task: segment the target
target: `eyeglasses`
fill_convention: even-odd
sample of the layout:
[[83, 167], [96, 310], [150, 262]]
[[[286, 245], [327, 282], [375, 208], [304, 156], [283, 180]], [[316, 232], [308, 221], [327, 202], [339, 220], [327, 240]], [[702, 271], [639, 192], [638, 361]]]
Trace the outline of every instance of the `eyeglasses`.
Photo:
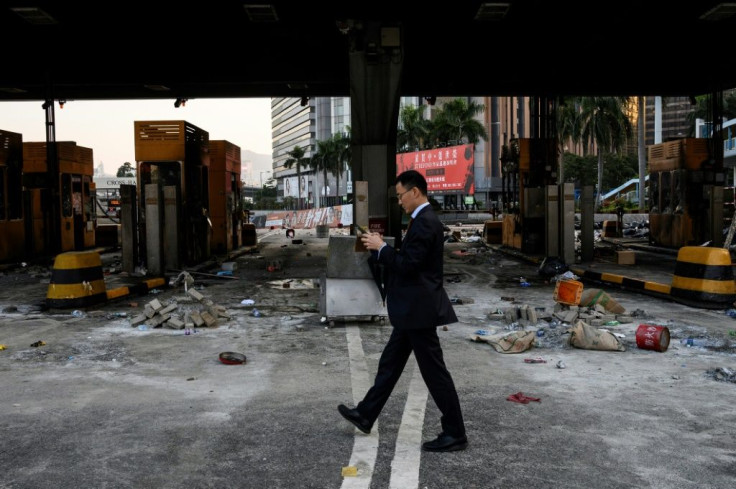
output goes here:
[[412, 187], [401, 193], [397, 193], [396, 196], [398, 200], [401, 200], [406, 193], [412, 190], [413, 190], [414, 187]]

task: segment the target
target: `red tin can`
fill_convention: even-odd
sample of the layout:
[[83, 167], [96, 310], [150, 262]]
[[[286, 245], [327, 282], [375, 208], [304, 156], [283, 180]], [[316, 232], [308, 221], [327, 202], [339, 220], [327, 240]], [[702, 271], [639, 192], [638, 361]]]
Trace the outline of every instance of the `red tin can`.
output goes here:
[[642, 324], [637, 328], [636, 335], [636, 342], [638, 347], [642, 349], [652, 350], [660, 352], [666, 351], [669, 345], [670, 339], [669, 329], [665, 326], [649, 324]]

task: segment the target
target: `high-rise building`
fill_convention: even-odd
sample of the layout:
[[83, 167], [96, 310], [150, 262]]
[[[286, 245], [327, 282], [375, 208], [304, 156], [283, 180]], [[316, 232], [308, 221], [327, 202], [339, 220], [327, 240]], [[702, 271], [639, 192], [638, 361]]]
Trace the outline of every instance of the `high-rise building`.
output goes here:
[[[306, 158], [312, 157], [318, 150], [318, 141], [326, 141], [334, 135], [348, 130], [350, 123], [350, 99], [346, 97], [291, 97], [289, 98], [272, 98], [271, 103], [273, 163], [273, 176], [277, 183], [277, 194], [280, 202], [289, 197], [297, 198], [298, 193], [297, 172], [296, 165], [289, 169], [284, 166], [289, 157], [289, 153], [297, 146], [304, 148]], [[328, 172], [326, 183], [323, 172], [316, 172], [310, 167], [302, 167], [300, 172], [302, 179], [301, 190], [304, 207], [320, 206], [320, 201], [333, 205], [343, 202], [349, 190], [351, 179], [349, 173], [342, 173], [339, 184], [340, 189], [336, 189], [336, 177]], [[314, 198], [321, 195], [323, 199]]]

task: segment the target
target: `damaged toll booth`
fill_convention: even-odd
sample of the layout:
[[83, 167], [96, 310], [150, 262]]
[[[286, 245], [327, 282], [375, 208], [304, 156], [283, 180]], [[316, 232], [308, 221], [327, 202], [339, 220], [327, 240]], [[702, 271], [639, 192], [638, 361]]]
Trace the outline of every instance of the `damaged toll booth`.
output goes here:
[[505, 147], [501, 157], [503, 168], [503, 190], [502, 195], [504, 215], [501, 232], [503, 245], [521, 250], [523, 253], [549, 256], [570, 255], [574, 249], [570, 230], [574, 224], [574, 190], [572, 184], [556, 185], [557, 153], [555, 138], [518, 138], [511, 140], [509, 145]]
[[209, 145], [210, 166], [209, 187], [209, 195], [210, 199], [209, 214], [212, 225], [212, 235], [210, 245], [212, 252], [220, 254], [235, 250], [242, 246], [242, 233], [243, 219], [241, 189], [241, 151], [240, 147], [225, 140], [210, 140]]
[[0, 130], [0, 262], [5, 262], [18, 260], [26, 256], [25, 237], [25, 223], [23, 217], [23, 190], [22, 179], [23, 159], [22, 134]]
[[208, 259], [210, 255], [211, 223], [209, 217], [209, 169], [210, 161], [208, 132], [186, 121], [134, 121], [135, 156], [137, 163], [138, 217], [138, 257], [144, 257], [147, 270], [154, 274], [162, 274], [167, 270], [178, 269], [184, 265], [195, 265]]
[[710, 240], [713, 246], [721, 246], [723, 239], [722, 231], [724, 215], [723, 211], [724, 201], [723, 196], [725, 175], [722, 166], [716, 165], [711, 148], [712, 140], [705, 138], [683, 138], [647, 146], [647, 153], [649, 176], [649, 240], [652, 245], [676, 248], [691, 245], [699, 245]]
[[94, 188], [93, 183], [93, 152], [91, 148], [79, 146], [73, 141], [47, 143], [43, 142], [23, 142], [23, 183], [28, 193], [25, 206], [26, 224], [26, 245], [30, 253], [39, 254], [49, 254], [90, 248], [95, 246]]

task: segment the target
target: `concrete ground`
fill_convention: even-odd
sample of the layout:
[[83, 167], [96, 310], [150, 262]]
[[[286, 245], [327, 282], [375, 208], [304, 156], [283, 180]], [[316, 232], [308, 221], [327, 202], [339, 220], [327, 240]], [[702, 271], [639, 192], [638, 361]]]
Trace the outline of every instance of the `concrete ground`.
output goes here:
[[[43, 306], [49, 275], [49, 268], [36, 265], [7, 271], [0, 278], [0, 393], [0, 489], [87, 488], [464, 488], [731, 488], [736, 480], [735, 382], [729, 374], [736, 371], [735, 320], [724, 311], [697, 308], [621, 289], [604, 289], [625, 308], [631, 322], [605, 327], [621, 336], [625, 351], [600, 351], [570, 347], [568, 327], [545, 320], [518, 326], [530, 331], [545, 330], [538, 347], [516, 354], [500, 354], [487, 343], [470, 341], [480, 333], [511, 334], [513, 326], [493, 313], [529, 305], [545, 318], [555, 309], [554, 284], [537, 275], [537, 265], [475, 242], [470, 228], [462, 227], [462, 241], [446, 244], [446, 288], [456, 303], [459, 322], [439, 331], [448, 365], [460, 394], [470, 445], [466, 451], [442, 454], [420, 452], [419, 445], [440, 432], [439, 415], [411, 361], [370, 436], [361, 434], [339, 416], [335, 407], [341, 403], [353, 404], [369, 386], [391, 325], [363, 318], [326, 318], [320, 309], [319, 277], [325, 270], [329, 239], [317, 238], [313, 230], [296, 230], [295, 242], [279, 230], [259, 230], [258, 250], [223, 259], [237, 264], [232, 276], [217, 276], [221, 263], [191, 271], [196, 291], [224, 311], [215, 326], [198, 328], [191, 335], [180, 329], [131, 327], [130, 320], [155, 299], [180, 314], [197, 312], [203, 306], [179, 285], [86, 308], [78, 318], [69, 310], [46, 310]], [[638, 348], [635, 337], [639, 324], [666, 325], [672, 338], [665, 352]], [[636, 266], [637, 272], [666, 277], [666, 266], [654, 260]], [[226, 350], [246, 355], [244, 365], [223, 365], [217, 357]], [[713, 346], [685, 347], [680, 338], [706, 337]], [[524, 405], [507, 399], [516, 393], [540, 399]], [[603, 270], [613, 265], [603, 258], [590, 266]], [[107, 267], [116, 261], [113, 253], [102, 258]], [[113, 273], [106, 279], [118, 283], [124, 278]], [[540, 357], [545, 363], [525, 363]]]

